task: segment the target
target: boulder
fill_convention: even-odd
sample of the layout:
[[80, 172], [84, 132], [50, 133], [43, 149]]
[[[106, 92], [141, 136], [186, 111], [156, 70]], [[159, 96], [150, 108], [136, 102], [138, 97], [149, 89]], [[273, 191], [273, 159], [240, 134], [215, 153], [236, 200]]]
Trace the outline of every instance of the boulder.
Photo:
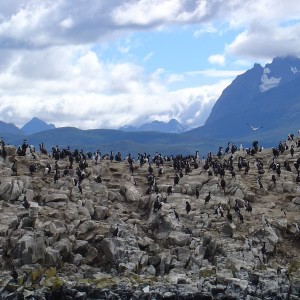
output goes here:
[[21, 258], [22, 262], [22, 264], [31, 264], [44, 261], [45, 253], [45, 239], [43, 234], [42, 233], [38, 233], [38, 234], [29, 235], [25, 235], [23, 236], [17, 241], [15, 249], [13, 251], [13, 257], [16, 258]]
[[124, 185], [120, 187], [120, 194], [124, 197], [126, 202], [139, 202], [141, 196], [139, 192], [135, 187], [135, 186], [129, 183], [125, 183]]
[[72, 245], [69, 239], [66, 238], [62, 239], [53, 245], [53, 249], [59, 252], [60, 255], [64, 261], [68, 261], [71, 255]]
[[222, 231], [224, 235], [229, 237], [232, 238], [234, 233], [235, 225], [233, 224], [225, 223], [222, 228]]
[[292, 182], [290, 181], [284, 181], [282, 185], [284, 191], [290, 193], [292, 193], [294, 189], [294, 185], [296, 185]]
[[86, 234], [86, 233], [91, 231], [95, 229], [96, 227], [96, 223], [94, 221], [90, 220], [87, 220], [85, 221], [79, 225], [78, 230], [77, 228], [77, 233], [75, 233], [79, 236], [80, 235]]
[[51, 202], [68, 202], [68, 200], [69, 200], [67, 195], [66, 194], [54, 193], [52, 194], [50, 194], [46, 195], [45, 200], [46, 203]]
[[190, 244], [191, 240], [191, 236], [188, 234], [183, 233], [181, 232], [175, 231], [171, 231], [168, 237], [168, 241], [171, 245], [182, 246], [187, 246]]
[[104, 220], [110, 215], [109, 210], [107, 207], [103, 206], [96, 205], [95, 204], [94, 209], [93, 219], [98, 221], [103, 220]]
[[112, 237], [114, 238], [105, 238], [101, 241], [100, 246], [101, 244], [101, 248], [104, 253], [106, 260], [112, 262], [119, 262], [123, 261], [125, 256], [126, 242], [124, 239], [116, 237]]

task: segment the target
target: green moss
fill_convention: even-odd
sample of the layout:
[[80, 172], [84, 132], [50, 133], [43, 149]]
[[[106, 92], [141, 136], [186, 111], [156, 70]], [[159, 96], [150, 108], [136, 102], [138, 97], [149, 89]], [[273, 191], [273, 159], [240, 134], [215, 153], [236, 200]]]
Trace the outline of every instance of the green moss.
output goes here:
[[129, 279], [134, 285], [134, 283], [141, 284], [149, 284], [149, 285], [153, 284], [158, 281], [157, 277], [153, 276], [141, 276], [137, 274], [133, 273], [132, 273]]
[[42, 275], [42, 270], [40, 269], [36, 269], [32, 271], [31, 274], [31, 279], [33, 283], [34, 283], [40, 280], [40, 279]]
[[45, 280], [45, 286], [49, 288], [53, 291], [58, 290], [64, 286], [64, 281], [60, 278], [56, 276], [57, 277], [52, 277]]
[[57, 271], [55, 267], [51, 267], [45, 271], [46, 278], [56, 277], [55, 276], [57, 275]]
[[92, 284], [96, 285], [97, 288], [109, 288], [118, 283], [117, 282], [114, 278], [113, 278], [110, 276], [103, 276], [103, 277], [95, 279], [88, 278], [80, 280], [81, 283], [86, 284]]
[[200, 269], [199, 272], [199, 277], [208, 278], [214, 276], [215, 276], [215, 271], [211, 269]]
[[300, 271], [300, 260], [296, 258], [292, 258], [294, 259], [291, 259], [288, 269], [289, 274], [299, 273]]

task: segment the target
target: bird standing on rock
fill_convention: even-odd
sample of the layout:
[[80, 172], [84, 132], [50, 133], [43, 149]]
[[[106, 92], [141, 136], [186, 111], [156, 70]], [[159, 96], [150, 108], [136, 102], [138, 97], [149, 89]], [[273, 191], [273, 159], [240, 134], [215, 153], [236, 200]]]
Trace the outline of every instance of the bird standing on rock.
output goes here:
[[115, 230], [113, 231], [113, 235], [114, 237], [118, 237], [119, 235], [119, 224], [117, 224], [117, 226]]
[[225, 195], [226, 180], [225, 182], [224, 178], [222, 178], [220, 183], [221, 185], [222, 190], [223, 189]]
[[187, 214], [190, 212], [191, 208], [191, 206], [189, 202], [187, 200], [186, 202], [186, 210]]
[[174, 209], [175, 219], [176, 217], [177, 221], [180, 221], [179, 215], [177, 211]]
[[21, 203], [25, 209], [29, 209], [30, 205], [30, 204], [27, 199], [25, 195], [24, 198], [22, 202]]
[[210, 190], [208, 195], [207, 195], [205, 199], [205, 203], [204, 204], [208, 203], [211, 198], [211, 193]]
[[15, 283], [19, 282], [18, 281], [18, 275], [17, 271], [16, 271], [14, 266], [13, 265], [11, 275], [14, 280]]
[[230, 224], [231, 222], [232, 224], [233, 218], [231, 212], [230, 214], [230, 210], [229, 208], [226, 216], [226, 217]]

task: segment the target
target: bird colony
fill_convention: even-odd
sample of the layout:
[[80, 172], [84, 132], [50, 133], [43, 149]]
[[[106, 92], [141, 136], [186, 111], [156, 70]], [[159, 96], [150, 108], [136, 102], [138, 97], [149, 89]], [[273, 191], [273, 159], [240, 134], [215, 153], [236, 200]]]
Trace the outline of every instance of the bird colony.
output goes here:
[[25, 141], [22, 146], [15, 148], [1, 140], [0, 151], [0, 265], [0, 299], [248, 299], [299, 299], [300, 291], [300, 177], [300, 141], [293, 135], [289, 135], [288, 140], [280, 142], [271, 149], [264, 149], [258, 141], [254, 141], [251, 148], [243, 149], [229, 143], [224, 152], [222, 147], [215, 153], [188, 155], [141, 154], [115, 153], [101, 154], [100, 150], [85, 154], [82, 150], [56, 147], [47, 152], [47, 143], [42, 143], [37, 151]]

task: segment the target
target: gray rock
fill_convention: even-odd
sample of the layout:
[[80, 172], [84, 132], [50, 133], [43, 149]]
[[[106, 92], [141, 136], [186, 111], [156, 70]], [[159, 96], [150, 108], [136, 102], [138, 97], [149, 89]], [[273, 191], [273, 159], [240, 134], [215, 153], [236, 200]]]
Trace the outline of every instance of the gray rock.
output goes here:
[[182, 246], [186, 246], [190, 244], [191, 240], [191, 236], [189, 234], [181, 233], [183, 232], [171, 231], [168, 237], [168, 241], [171, 245]]
[[95, 205], [94, 210], [94, 212], [93, 219], [98, 221], [103, 220], [105, 220], [109, 215], [109, 209], [107, 207], [103, 206]]
[[78, 230], [77, 228], [77, 233], [75, 233], [79, 236], [80, 235], [86, 234], [86, 233], [91, 231], [95, 229], [96, 227], [96, 223], [94, 221], [90, 220], [87, 220], [85, 221], [79, 225]]
[[63, 260], [68, 260], [70, 258], [72, 249], [72, 245], [69, 239], [66, 238], [62, 239], [53, 245], [53, 249], [57, 251], [58, 251], [61, 256]]
[[69, 200], [67, 195], [66, 194], [52, 193], [54, 194], [50, 194], [46, 195], [45, 200], [46, 203], [51, 202], [68, 202], [68, 200]]
[[300, 205], [300, 197], [294, 197], [296, 198], [292, 199], [292, 202], [297, 205]]
[[237, 198], [244, 199], [244, 194], [241, 189], [237, 189], [234, 194], [235, 197]]
[[17, 241], [15, 249], [13, 251], [13, 257], [16, 258], [21, 258], [23, 264], [30, 264], [44, 261], [45, 249], [45, 241], [44, 237], [42, 233], [38, 233], [38, 234], [29, 235], [25, 235], [23, 236]]
[[126, 242], [124, 239], [115, 237], [113, 238], [104, 238], [101, 242], [101, 247], [104, 253], [107, 260], [113, 262], [120, 261], [124, 260], [125, 254]]
[[287, 193], [292, 193], [294, 189], [294, 183], [290, 181], [287, 181], [283, 182], [282, 186], [284, 191], [289, 192]]
[[233, 237], [235, 225], [233, 224], [225, 223], [222, 228], [222, 231], [224, 235], [229, 237], [231, 238]]
[[139, 192], [137, 190], [133, 185], [129, 183], [125, 183], [124, 185], [120, 187], [120, 194], [125, 197], [125, 201], [130, 202], [139, 202], [141, 196]]
[[56, 266], [60, 266], [62, 263], [61, 255], [60, 255], [59, 251], [55, 250], [50, 247], [47, 247], [45, 250], [45, 265], [49, 267]]

